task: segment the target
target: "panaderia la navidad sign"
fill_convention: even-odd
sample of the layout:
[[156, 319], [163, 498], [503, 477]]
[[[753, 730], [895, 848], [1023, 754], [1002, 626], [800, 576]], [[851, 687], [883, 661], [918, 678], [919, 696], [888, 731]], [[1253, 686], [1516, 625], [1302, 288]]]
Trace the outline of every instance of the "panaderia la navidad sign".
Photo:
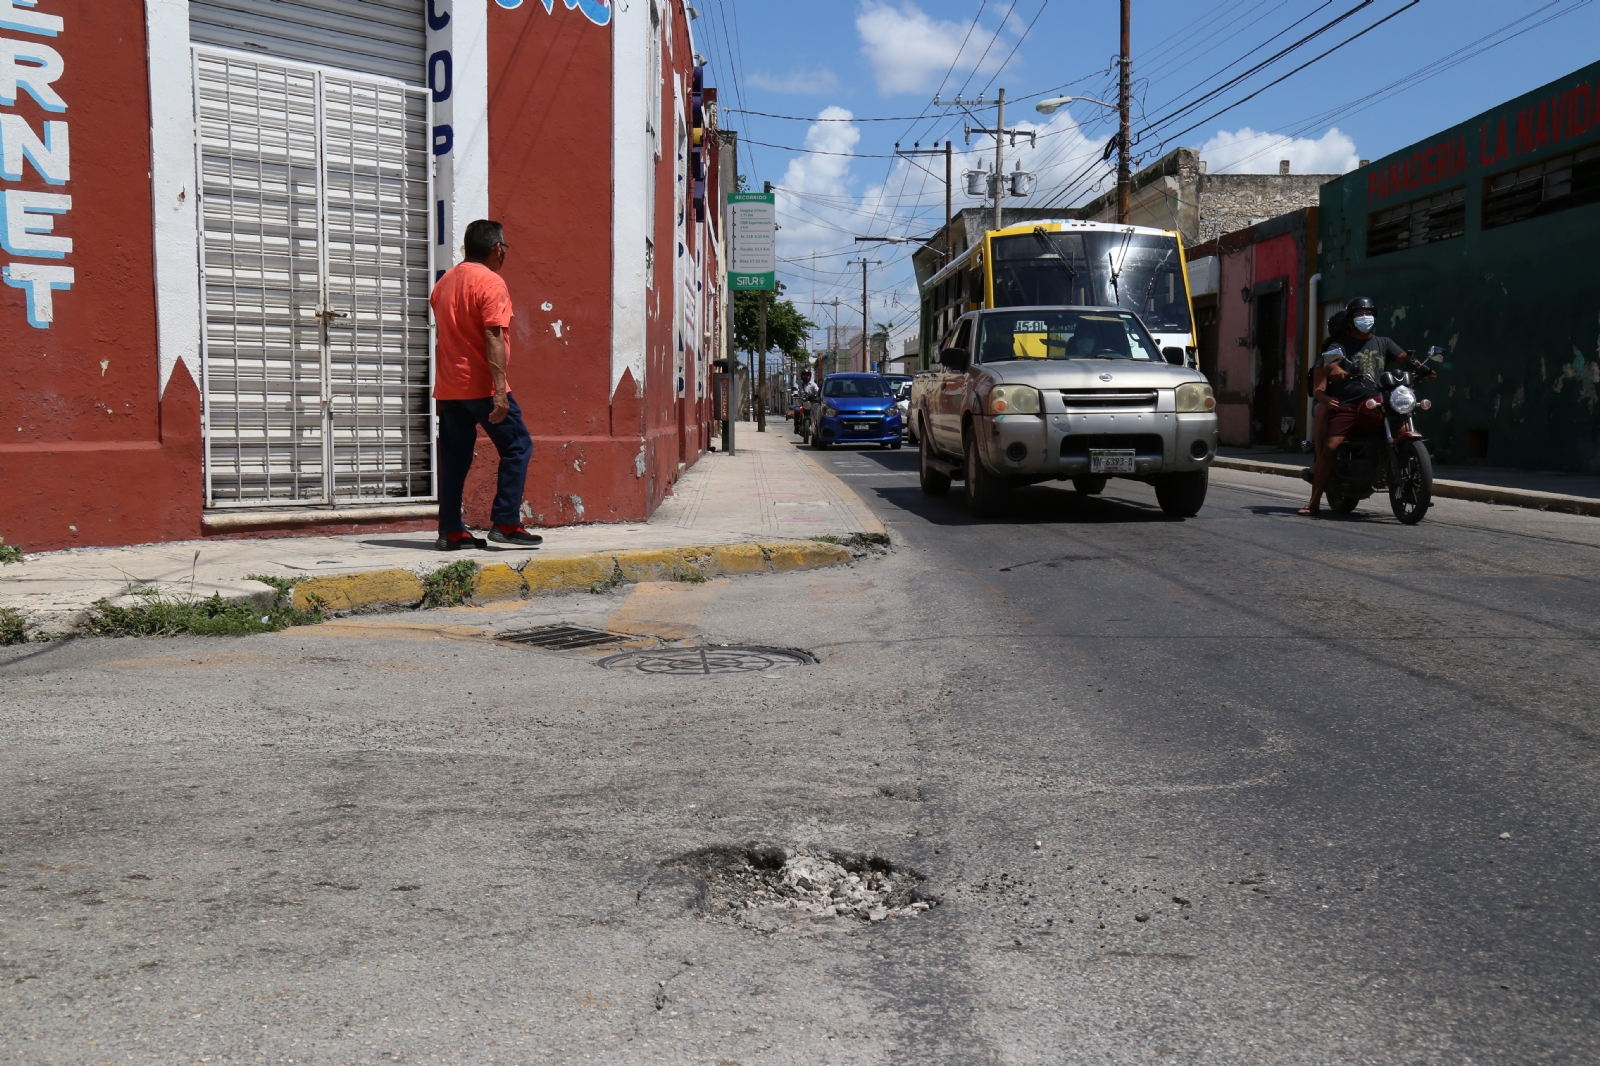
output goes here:
[[70, 290], [75, 280], [74, 268], [61, 262], [73, 251], [73, 239], [54, 233], [55, 219], [71, 210], [70, 194], [13, 188], [29, 170], [48, 187], [64, 187], [70, 182], [69, 122], [46, 119], [37, 131], [26, 116], [14, 111], [24, 94], [46, 113], [65, 114], [68, 104], [53, 87], [66, 71], [63, 57], [45, 41], [59, 37], [64, 29], [64, 18], [37, 10], [38, 0], [0, 0], [0, 182], [0, 248], [17, 260], [0, 265], [0, 277], [7, 286], [25, 290], [28, 324], [37, 329], [48, 329], [54, 319], [54, 291]]
[[1600, 80], [1591, 85], [1588, 77], [1581, 77], [1575, 84], [1512, 111], [1492, 116], [1478, 125], [1474, 138], [1463, 132], [1445, 138], [1440, 143], [1376, 167], [1367, 173], [1367, 203], [1384, 200], [1402, 193], [1421, 191], [1432, 185], [1464, 175], [1473, 164], [1483, 170], [1583, 136], [1600, 125]]

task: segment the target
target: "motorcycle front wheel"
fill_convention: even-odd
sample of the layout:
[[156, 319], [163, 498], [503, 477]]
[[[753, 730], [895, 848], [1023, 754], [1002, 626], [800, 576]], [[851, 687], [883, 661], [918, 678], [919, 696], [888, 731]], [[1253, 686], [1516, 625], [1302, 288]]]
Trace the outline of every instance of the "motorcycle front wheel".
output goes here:
[[1389, 489], [1392, 511], [1402, 524], [1414, 525], [1420, 522], [1432, 505], [1433, 475], [1430, 455], [1422, 441], [1408, 441], [1397, 445], [1396, 464], [1399, 475]]

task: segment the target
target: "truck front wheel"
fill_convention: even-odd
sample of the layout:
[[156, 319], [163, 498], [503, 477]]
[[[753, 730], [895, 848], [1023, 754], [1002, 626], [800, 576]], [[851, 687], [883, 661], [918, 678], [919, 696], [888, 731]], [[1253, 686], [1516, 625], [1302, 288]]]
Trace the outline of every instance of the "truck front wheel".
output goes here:
[[1162, 510], [1170, 516], [1187, 518], [1196, 515], [1203, 506], [1208, 491], [1208, 470], [1202, 470], [1193, 472], [1159, 475], [1153, 480], [1158, 502]]
[[930, 465], [930, 454], [931, 448], [925, 432], [919, 434], [919, 460], [921, 489], [926, 496], [942, 496], [947, 494], [951, 484], [951, 480], [948, 474]]
[[965, 437], [965, 469], [964, 488], [968, 506], [974, 515], [981, 518], [989, 518], [998, 515], [1004, 508], [1007, 492], [1005, 484], [985, 468], [979, 455], [975, 436], [969, 432]]

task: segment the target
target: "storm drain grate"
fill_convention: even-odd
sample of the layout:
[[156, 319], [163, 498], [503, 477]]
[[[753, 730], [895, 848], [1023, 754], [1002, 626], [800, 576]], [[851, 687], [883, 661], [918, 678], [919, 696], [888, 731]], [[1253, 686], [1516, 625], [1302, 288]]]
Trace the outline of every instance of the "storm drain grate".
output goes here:
[[495, 640], [546, 650], [572, 650], [604, 646], [623, 642], [629, 638], [623, 635], [575, 626], [555, 624], [525, 630], [496, 634]]
[[622, 653], [600, 660], [597, 665], [610, 670], [632, 670], [644, 673], [687, 676], [757, 672], [798, 665], [811, 665], [817, 662], [815, 657], [804, 651], [767, 647], [728, 645], [672, 648]]

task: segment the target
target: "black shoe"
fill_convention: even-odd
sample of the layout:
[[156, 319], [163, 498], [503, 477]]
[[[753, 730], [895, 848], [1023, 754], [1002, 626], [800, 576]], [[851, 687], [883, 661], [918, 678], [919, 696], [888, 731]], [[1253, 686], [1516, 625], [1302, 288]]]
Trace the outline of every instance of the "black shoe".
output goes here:
[[442, 535], [436, 540], [436, 549], [440, 551], [451, 551], [481, 549], [487, 548], [487, 540], [469, 535], [456, 541]]
[[489, 539], [496, 542], [526, 547], [537, 547], [542, 544], [543, 540], [542, 536], [530, 533], [520, 526], [509, 533], [502, 532], [498, 525], [489, 531]]

